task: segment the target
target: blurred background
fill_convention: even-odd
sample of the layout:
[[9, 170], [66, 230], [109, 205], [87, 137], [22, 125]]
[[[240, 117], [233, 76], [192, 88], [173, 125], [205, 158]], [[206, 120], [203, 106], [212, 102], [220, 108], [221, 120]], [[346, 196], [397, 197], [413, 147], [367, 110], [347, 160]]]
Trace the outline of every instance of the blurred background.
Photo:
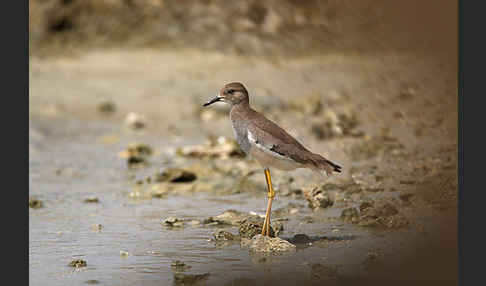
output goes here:
[[447, 51], [452, 57], [457, 55], [457, 1], [389, 1], [379, 0], [351, 1], [341, 0], [319, 1], [315, 0], [299, 1], [240, 1], [236, 2], [220, 1], [190, 1], [136, 0], [78, 1], [74, 0], [56, 1], [30, 1], [30, 53], [35, 56], [69, 51], [80, 48], [133, 47], [174, 48], [196, 48], [203, 51], [229, 53], [241, 55], [305, 55], [335, 52], [366, 52], [390, 50], [418, 50]]
[[[313, 0], [224, 1], [220, 0], [29, 0], [29, 282], [33, 285], [77, 285], [94, 284], [117, 285], [257, 285], [301, 283], [305, 285], [370, 283], [376, 284], [457, 285], [457, 111], [458, 17], [457, 1]], [[243, 156], [233, 139], [228, 106], [215, 104], [203, 109], [201, 105], [216, 94], [225, 83], [240, 81], [249, 89], [251, 106], [282, 126], [312, 151], [322, 154], [342, 166], [344, 173], [325, 179], [302, 169], [288, 173], [271, 170], [278, 195], [274, 205], [277, 235], [297, 246], [297, 251], [278, 255], [259, 255], [249, 250], [238, 238], [249, 238], [241, 219], [260, 219], [266, 208], [264, 175], [257, 163]], [[235, 238], [222, 244], [220, 230], [230, 232]]]

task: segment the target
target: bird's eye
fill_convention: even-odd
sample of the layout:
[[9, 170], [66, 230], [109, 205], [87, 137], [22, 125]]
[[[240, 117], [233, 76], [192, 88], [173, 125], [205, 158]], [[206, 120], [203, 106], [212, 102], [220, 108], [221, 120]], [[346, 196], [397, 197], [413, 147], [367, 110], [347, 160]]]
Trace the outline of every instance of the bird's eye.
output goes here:
[[228, 94], [233, 94], [234, 92], [234, 90], [232, 89], [228, 90], [227, 91]]

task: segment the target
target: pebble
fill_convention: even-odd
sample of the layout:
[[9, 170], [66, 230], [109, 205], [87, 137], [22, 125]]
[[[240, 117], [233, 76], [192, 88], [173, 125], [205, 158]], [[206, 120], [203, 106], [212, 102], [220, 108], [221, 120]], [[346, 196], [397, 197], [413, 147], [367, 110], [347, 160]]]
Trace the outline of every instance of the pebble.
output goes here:
[[130, 253], [127, 251], [120, 250], [120, 256], [122, 257], [126, 257], [130, 256]]
[[39, 200], [34, 197], [29, 197], [29, 207], [35, 209], [42, 208], [43, 206], [43, 202], [40, 200]]
[[87, 265], [86, 261], [81, 259], [74, 259], [76, 260], [72, 260], [68, 265], [68, 266], [77, 268], [86, 267]]
[[272, 252], [277, 252], [296, 251], [296, 246], [287, 241], [277, 237], [271, 238], [273, 237], [263, 236], [261, 234], [257, 234], [250, 240], [243, 244], [249, 247], [250, 251], [255, 252], [263, 252], [267, 253]]
[[98, 203], [99, 201], [100, 200], [96, 197], [91, 197], [84, 199], [84, 201], [82, 202], [87, 203]]
[[233, 234], [223, 230], [218, 230], [213, 234], [215, 242], [216, 241], [233, 241], [238, 239], [238, 237], [234, 235]]
[[147, 122], [146, 118], [142, 115], [138, 114], [134, 112], [129, 112], [131, 113], [128, 113], [125, 119], [125, 124], [130, 127], [134, 129], [140, 129], [145, 127], [147, 123]]

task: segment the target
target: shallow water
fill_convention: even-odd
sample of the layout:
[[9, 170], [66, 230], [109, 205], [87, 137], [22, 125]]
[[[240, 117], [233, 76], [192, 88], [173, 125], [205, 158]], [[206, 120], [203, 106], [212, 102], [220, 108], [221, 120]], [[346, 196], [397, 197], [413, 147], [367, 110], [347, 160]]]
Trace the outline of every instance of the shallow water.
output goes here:
[[[441, 152], [440, 142], [455, 142], [456, 128], [454, 116], [441, 117], [458, 111], [453, 91], [445, 95], [443, 88], [448, 76], [426, 60], [337, 55], [294, 61], [275, 66], [267, 63], [199, 54], [190, 61], [187, 54], [124, 51], [91, 54], [84, 58], [33, 62], [30, 71], [29, 124], [29, 194], [43, 201], [44, 208], [29, 210], [29, 281], [31, 285], [81, 285], [98, 283], [104, 285], [169, 285], [174, 283], [174, 273], [170, 265], [173, 260], [180, 260], [192, 267], [184, 273], [198, 274], [209, 273], [207, 285], [283, 285], [333, 283], [365, 284], [363, 278], [375, 275], [374, 285], [403, 282], [413, 285], [432, 285], [435, 280], [441, 285], [457, 285], [457, 196], [440, 202], [436, 198], [445, 193], [437, 187], [427, 194], [425, 205], [397, 206], [402, 214], [415, 224], [403, 229], [372, 230], [339, 220], [343, 205], [338, 204], [319, 212], [312, 212], [304, 199], [295, 199], [277, 194], [272, 210], [288, 207], [289, 202], [300, 205], [298, 214], [285, 215], [283, 240], [302, 233], [312, 238], [328, 238], [329, 243], [298, 244], [296, 253], [265, 256], [251, 254], [237, 243], [220, 247], [210, 240], [217, 228], [200, 225], [189, 225], [181, 229], [168, 229], [160, 223], [169, 216], [198, 220], [217, 215], [229, 209], [263, 214], [266, 207], [265, 190], [230, 195], [214, 192], [199, 192], [192, 195], [172, 193], [163, 198], [135, 199], [129, 196], [136, 180], [168, 167], [180, 167], [186, 163], [165, 152], [169, 148], [203, 143], [207, 135], [233, 136], [227, 117], [217, 117], [203, 124], [197, 108], [214, 93], [214, 87], [235, 78], [264, 89], [256, 90], [255, 106], [265, 109], [290, 99], [291, 95], [319, 91], [341, 90], [339, 104], [360, 111], [362, 128], [368, 135], [387, 125], [406, 147], [407, 155], [394, 163], [395, 157], [383, 156], [372, 162], [354, 162], [345, 151], [353, 143], [361, 143], [362, 139], [347, 138], [325, 141], [316, 139], [310, 134], [307, 117], [299, 113], [286, 117], [279, 112], [264, 112], [296, 134], [314, 151], [329, 154], [344, 166], [342, 177], [349, 176], [354, 166], [366, 181], [382, 175], [386, 188], [382, 191], [366, 194], [367, 198], [381, 197], [395, 198], [405, 191], [419, 197], [429, 187], [442, 182], [439, 167], [435, 181], [421, 188], [421, 178], [410, 178], [417, 157], [433, 172], [440, 153], [458, 154], [449, 146]], [[147, 143], [156, 150], [147, 168], [131, 169], [117, 154], [133, 142]], [[437, 97], [415, 96], [405, 102], [395, 99], [404, 81], [418, 84]], [[149, 117], [149, 126], [138, 133], [123, 127], [123, 117], [133, 110]], [[115, 98], [117, 109], [112, 116], [101, 116], [94, 105], [107, 98]], [[301, 187], [319, 183], [314, 175], [298, 170], [290, 174]], [[423, 115], [444, 118], [439, 125], [425, 128]], [[337, 275], [315, 274], [316, 264], [337, 270]], [[67, 265], [74, 258], [86, 259], [87, 267], [74, 269]], [[415, 120], [422, 124], [423, 138], [413, 135]], [[277, 184], [285, 175], [272, 169], [272, 177]], [[99, 203], [83, 203], [87, 197], [98, 197]], [[413, 180], [416, 185], [402, 185], [400, 179]], [[193, 66], [202, 67], [195, 81]], [[397, 111], [406, 115], [405, 121], [395, 117]], [[227, 178], [224, 184], [236, 183], [238, 178]], [[273, 85], [286, 91], [277, 96]], [[227, 231], [237, 234], [237, 227], [227, 227]], [[95, 224], [102, 224], [100, 232], [93, 229]], [[438, 75], [431, 80], [423, 79], [430, 74]], [[380, 168], [369, 172], [371, 164]], [[120, 251], [130, 253], [125, 258]]]
[[[186, 227], [180, 230], [169, 230], [160, 224], [161, 220], [170, 216], [182, 218], [199, 219], [216, 215], [230, 208], [246, 212], [253, 211], [263, 213], [265, 205], [263, 198], [252, 198], [245, 194], [221, 198], [204, 193], [193, 196], [171, 196], [165, 199], [135, 200], [127, 195], [131, 188], [130, 175], [137, 172], [128, 169], [124, 161], [116, 156], [116, 150], [122, 148], [124, 142], [108, 147], [92, 144], [93, 139], [102, 134], [113, 131], [111, 126], [91, 126], [91, 132], [82, 131], [88, 126], [75, 120], [62, 122], [52, 121], [46, 123], [54, 133], [38, 138], [31, 138], [31, 144], [36, 148], [35, 153], [30, 159], [30, 194], [42, 199], [46, 207], [30, 211], [29, 229], [30, 249], [30, 283], [40, 285], [65, 285], [68, 278], [70, 284], [80, 284], [91, 279], [118, 285], [130, 285], [134, 283], [151, 284], [169, 283], [173, 280], [170, 264], [175, 259], [181, 260], [192, 267], [188, 273], [211, 273], [210, 281], [223, 281], [229, 278], [262, 275], [252, 263], [248, 252], [235, 245], [220, 249], [210, 239], [215, 228], [198, 226]], [[88, 267], [73, 271], [67, 264], [74, 258], [81, 258], [87, 261]], [[280, 197], [274, 204], [274, 210], [293, 200]], [[98, 197], [100, 202], [88, 204], [82, 201], [88, 197]], [[93, 224], [100, 224], [104, 227], [99, 232], [92, 229]], [[128, 251], [129, 257], [121, 257], [120, 251]], [[230, 276], [223, 270], [228, 267], [232, 270]], [[33, 126], [34, 130], [42, 130], [42, 126]], [[237, 228], [229, 228], [234, 234]], [[294, 232], [300, 229], [297, 225]]]
[[[299, 233], [304, 233], [313, 238], [327, 236], [343, 242], [325, 246], [299, 245], [296, 253], [266, 256], [252, 255], [237, 243], [220, 247], [210, 240], [216, 228], [201, 225], [187, 226], [181, 229], [170, 229], [161, 225], [161, 220], [170, 216], [198, 220], [219, 214], [229, 209], [263, 214], [266, 206], [264, 195], [255, 198], [246, 193], [222, 197], [209, 193], [198, 193], [191, 196], [174, 194], [161, 199], [136, 200], [128, 196], [137, 173], [148, 173], [168, 166], [162, 162], [153, 164], [145, 170], [132, 170], [127, 168], [125, 161], [115, 155], [131, 140], [130, 136], [123, 137], [118, 143], [107, 146], [96, 142], [101, 135], [117, 131], [117, 127], [106, 123], [89, 123], [72, 120], [42, 119], [37, 118], [31, 122], [29, 171], [30, 193], [45, 202], [42, 209], [29, 209], [29, 281], [31, 285], [81, 285], [98, 282], [107, 285], [170, 285], [173, 281], [173, 272], [170, 265], [173, 260], [181, 260], [192, 267], [184, 273], [200, 274], [209, 272], [208, 285], [216, 285], [228, 283], [263, 284], [279, 281], [279, 285], [290, 285], [303, 281], [312, 281], [311, 266], [316, 263], [337, 267], [340, 277], [354, 277], [362, 271], [367, 252], [377, 247], [393, 250], [396, 245], [414, 246], [410, 243], [411, 231], [406, 231], [408, 239], [401, 239], [399, 235], [386, 233], [376, 235], [367, 230], [333, 219], [340, 215], [341, 208], [333, 207], [322, 213], [316, 214], [305, 208], [285, 222], [285, 229], [282, 238], [289, 239]], [[276, 210], [290, 203], [305, 204], [305, 201], [278, 196], [272, 209]], [[87, 267], [76, 269], [67, 266], [70, 261], [78, 258], [86, 260]], [[159, 146], [165, 144], [160, 139], [144, 137], [143, 141]], [[84, 198], [99, 197], [99, 203], [83, 203]], [[301, 223], [303, 217], [315, 217], [314, 223]], [[103, 228], [99, 232], [93, 229], [93, 224], [101, 224]], [[238, 233], [237, 227], [227, 227], [227, 231]], [[129, 256], [121, 256], [120, 251], [128, 252]]]

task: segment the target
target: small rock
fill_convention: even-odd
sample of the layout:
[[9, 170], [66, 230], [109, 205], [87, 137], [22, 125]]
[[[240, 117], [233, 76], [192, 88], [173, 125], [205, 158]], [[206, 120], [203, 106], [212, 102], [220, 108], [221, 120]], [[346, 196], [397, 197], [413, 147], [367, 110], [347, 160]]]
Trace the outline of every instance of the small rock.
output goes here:
[[201, 283], [208, 279], [210, 273], [198, 274], [188, 274], [177, 272], [175, 273], [174, 274], [174, 285], [196, 285], [196, 283]]
[[126, 251], [120, 250], [120, 256], [122, 257], [126, 257], [130, 256], [130, 253]]
[[103, 226], [100, 224], [93, 224], [95, 225], [91, 225], [93, 226], [91, 227], [93, 231], [97, 231], [98, 232], [102, 230]]
[[[242, 237], [249, 238], [249, 239], [253, 238], [256, 234], [261, 234], [264, 220], [263, 218], [247, 218], [242, 221], [239, 227], [239, 235]], [[275, 237], [275, 232], [271, 225], [270, 227], [270, 235], [271, 237]]]
[[100, 200], [96, 197], [91, 197], [84, 199], [84, 201], [82, 202], [87, 203], [98, 203], [99, 201]]
[[145, 127], [147, 123], [147, 121], [145, 117], [134, 112], [129, 112], [125, 119], [125, 124], [134, 129], [140, 129]]
[[246, 219], [250, 217], [252, 218], [259, 219], [259, 216], [255, 215], [252, 215], [234, 210], [230, 209], [217, 216], [208, 218], [203, 221], [203, 224], [208, 224], [223, 225], [227, 224], [228, 225], [240, 226], [241, 223]]
[[130, 166], [138, 165], [142, 165], [142, 164], [146, 163], [146, 162], [145, 158], [138, 156], [130, 156], [127, 160], [127, 164]]
[[237, 236], [233, 235], [233, 234], [223, 230], [217, 230], [214, 234], [214, 240], [217, 241], [233, 241], [238, 239]]
[[134, 143], [129, 145], [129, 148], [138, 155], [147, 156], [152, 155], [153, 151], [151, 147], [149, 145], [142, 143]]
[[42, 208], [43, 206], [43, 202], [40, 200], [39, 200], [34, 197], [29, 197], [29, 207], [35, 209]]
[[171, 169], [166, 169], [164, 172], [155, 174], [155, 181], [158, 182], [184, 183], [191, 182], [197, 179], [197, 175], [193, 173], [182, 169], [174, 168], [169, 168]]
[[162, 224], [169, 227], [179, 227], [183, 226], [183, 221], [182, 221], [177, 218], [173, 217], [170, 217], [162, 221]]
[[120, 157], [125, 158], [127, 159], [127, 163], [130, 167], [130, 165], [135, 165], [142, 164], [146, 163], [146, 158], [152, 154], [152, 148], [146, 144], [142, 143], [132, 143], [123, 151], [118, 154]]
[[322, 187], [315, 187], [310, 191], [304, 190], [304, 195], [306, 198], [308, 202], [310, 208], [314, 209], [319, 208], [326, 208], [333, 205], [333, 201], [330, 197], [327, 192], [324, 191]]
[[107, 114], [112, 113], [116, 110], [116, 107], [113, 101], [109, 100], [108, 100], [101, 102], [98, 106], [98, 110], [99, 112]]
[[296, 246], [285, 240], [275, 237], [274, 238], [266, 236], [262, 236], [261, 234], [257, 234], [251, 239], [248, 245], [250, 251], [255, 252], [277, 252], [294, 251], [296, 250]]
[[148, 145], [143, 143], [135, 142], [137, 143], [132, 143], [128, 145], [127, 149], [119, 153], [119, 157], [125, 158], [129, 158], [131, 156], [147, 156], [152, 155], [153, 152], [151, 147]]
[[81, 259], [74, 259], [76, 260], [72, 260], [68, 265], [68, 266], [78, 268], [82, 267], [86, 267], [87, 265], [86, 261], [85, 261]]

